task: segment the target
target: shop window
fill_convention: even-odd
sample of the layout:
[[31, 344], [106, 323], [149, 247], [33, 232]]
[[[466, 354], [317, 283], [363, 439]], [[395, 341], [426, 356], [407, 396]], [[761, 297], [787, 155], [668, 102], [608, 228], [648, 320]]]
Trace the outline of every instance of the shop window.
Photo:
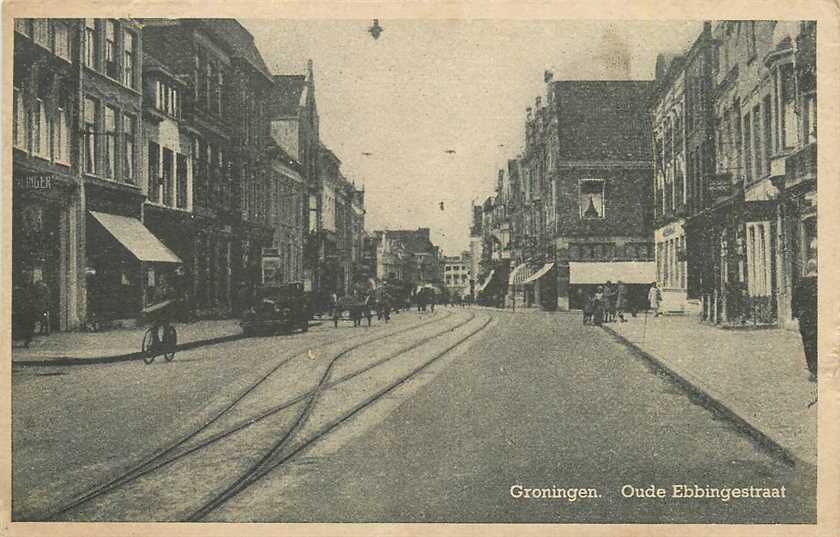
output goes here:
[[62, 22], [54, 22], [53, 25], [54, 47], [54, 53], [58, 56], [68, 61], [71, 61], [70, 45], [69, 38], [69, 30], [66, 24]]
[[96, 143], [96, 131], [98, 120], [98, 102], [90, 98], [85, 98], [84, 111], [85, 121], [84, 128], [85, 172], [93, 174], [98, 173], [98, 147]]
[[97, 59], [98, 39], [98, 35], [96, 31], [96, 19], [85, 19], [84, 61], [85, 66], [94, 70], [98, 69]]
[[769, 246], [769, 223], [747, 223], [747, 261], [748, 291], [751, 296], [767, 296], [771, 294], [770, 268], [771, 264]]
[[104, 127], [104, 176], [110, 178], [116, 178], [116, 150], [117, 134], [116, 121], [117, 113], [115, 109], [109, 106], [105, 106]]
[[599, 179], [582, 179], [579, 184], [579, 204], [580, 218], [585, 219], [604, 219], [604, 181]]
[[133, 33], [127, 30], [123, 32], [123, 84], [129, 87], [133, 88], [135, 84], [136, 63], [135, 58], [135, 38]]
[[161, 201], [160, 183], [160, 148], [158, 144], [150, 141], [149, 143], [148, 158], [148, 179], [149, 183], [148, 192], [148, 197], [150, 201], [157, 203]]
[[188, 191], [189, 187], [188, 174], [188, 163], [186, 155], [177, 154], [176, 161], [177, 168], [176, 177], [176, 207], [183, 209], [188, 209]]
[[118, 79], [117, 46], [117, 35], [116, 22], [110, 18], [105, 21], [105, 73], [111, 78]]
[[135, 152], [136, 122], [135, 117], [126, 114], [123, 118], [123, 175], [126, 182], [132, 183], [136, 183], [135, 162]]

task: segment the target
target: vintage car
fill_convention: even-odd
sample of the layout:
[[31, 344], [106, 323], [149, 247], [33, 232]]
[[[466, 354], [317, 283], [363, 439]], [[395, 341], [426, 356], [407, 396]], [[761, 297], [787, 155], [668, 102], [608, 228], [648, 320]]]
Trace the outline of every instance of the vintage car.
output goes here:
[[240, 325], [246, 335], [268, 334], [280, 332], [290, 332], [296, 329], [306, 332], [309, 327], [309, 322], [312, 317], [311, 297], [303, 291], [303, 287], [300, 283], [261, 286], [257, 290], [251, 307], [244, 312]]

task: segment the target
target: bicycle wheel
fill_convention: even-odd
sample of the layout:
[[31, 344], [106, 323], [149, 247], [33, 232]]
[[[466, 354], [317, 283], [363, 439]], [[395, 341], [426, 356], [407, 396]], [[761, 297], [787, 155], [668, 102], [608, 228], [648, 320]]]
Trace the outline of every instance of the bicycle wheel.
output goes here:
[[162, 343], [163, 347], [163, 352], [164, 358], [168, 361], [172, 361], [175, 355], [177, 346], [177, 332], [174, 326], [169, 326], [165, 329]]
[[144, 335], [142, 343], [142, 353], [143, 359], [146, 364], [151, 364], [154, 360], [157, 352], [155, 339], [156, 331], [154, 327], [147, 329]]

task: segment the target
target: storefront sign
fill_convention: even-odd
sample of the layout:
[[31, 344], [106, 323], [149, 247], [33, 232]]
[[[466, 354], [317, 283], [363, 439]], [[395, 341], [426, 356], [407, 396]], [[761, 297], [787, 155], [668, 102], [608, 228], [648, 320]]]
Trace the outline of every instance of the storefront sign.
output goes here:
[[29, 190], [47, 190], [52, 188], [53, 184], [53, 176], [49, 174], [41, 174], [37, 175], [16, 176], [14, 183], [16, 187]]
[[712, 200], [729, 195], [732, 191], [732, 187], [731, 183], [732, 179], [731, 174], [723, 174], [719, 175], [713, 175], [708, 178], [707, 187], [709, 195]]

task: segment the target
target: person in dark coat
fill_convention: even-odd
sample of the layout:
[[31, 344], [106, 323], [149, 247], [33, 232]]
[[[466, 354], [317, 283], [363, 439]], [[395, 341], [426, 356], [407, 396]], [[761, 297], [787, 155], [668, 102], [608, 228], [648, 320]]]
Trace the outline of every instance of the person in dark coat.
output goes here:
[[32, 286], [27, 280], [23, 283], [15, 286], [13, 290], [12, 305], [12, 312], [13, 338], [19, 340], [23, 340], [25, 347], [29, 347], [30, 342], [33, 338], [37, 319], [37, 314], [34, 305], [34, 294]]
[[625, 285], [620, 281], [617, 282], [616, 297], [616, 304], [615, 309], [618, 316], [620, 322], [626, 322], [626, 319], [624, 317], [624, 312], [628, 305], [627, 302], [627, 289]]
[[33, 313], [35, 317], [35, 321], [38, 325], [38, 333], [46, 335], [50, 334], [50, 319], [49, 315], [50, 303], [50, 289], [44, 280], [39, 280], [32, 285], [31, 289], [32, 293]]
[[606, 310], [604, 288], [600, 285], [597, 289], [592, 301], [593, 305], [593, 318], [594, 324], [600, 326], [604, 322]]
[[806, 263], [806, 274], [794, 287], [792, 297], [792, 315], [799, 320], [799, 330], [801, 335], [807, 367], [810, 373], [810, 380], [815, 383], [817, 379], [817, 366], [818, 360], [817, 351], [817, 322], [818, 318], [817, 311], [817, 261], [812, 259]]

